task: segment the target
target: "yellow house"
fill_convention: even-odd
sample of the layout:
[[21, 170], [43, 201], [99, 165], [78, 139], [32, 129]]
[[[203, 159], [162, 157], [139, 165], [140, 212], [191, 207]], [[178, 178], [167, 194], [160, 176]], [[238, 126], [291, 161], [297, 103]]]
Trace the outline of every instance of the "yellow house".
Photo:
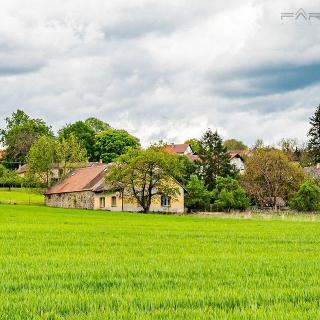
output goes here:
[[[45, 202], [47, 206], [69, 208], [77, 208], [112, 211], [127, 211], [136, 212], [143, 211], [142, 207], [137, 203], [136, 199], [129, 196], [124, 192], [123, 196], [121, 192], [107, 192], [104, 181], [107, 169], [107, 165], [98, 163], [88, 167], [77, 169], [69, 173], [65, 179], [52, 187], [45, 193]], [[163, 212], [184, 213], [184, 191], [183, 187], [173, 180], [173, 183], [177, 184], [178, 194], [174, 197], [168, 197], [164, 195], [158, 195], [154, 197], [150, 209], [151, 212]]]

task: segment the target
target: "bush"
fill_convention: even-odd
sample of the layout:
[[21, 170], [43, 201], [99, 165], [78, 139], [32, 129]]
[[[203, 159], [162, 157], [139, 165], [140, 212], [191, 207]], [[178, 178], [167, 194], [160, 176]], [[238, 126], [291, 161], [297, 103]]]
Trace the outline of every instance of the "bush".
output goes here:
[[191, 178], [189, 182], [186, 187], [187, 192], [185, 202], [187, 208], [190, 209], [195, 209], [199, 210], [208, 208], [208, 207], [210, 203], [210, 193], [207, 189], [202, 181], [196, 176], [191, 176]]
[[308, 180], [301, 184], [301, 185], [298, 191], [294, 196], [290, 202], [290, 207], [293, 209], [300, 211], [311, 211], [320, 210], [320, 188], [316, 183], [314, 180]]
[[230, 177], [217, 177], [216, 183], [216, 187], [212, 193], [212, 197], [214, 208], [217, 210], [230, 211], [231, 209], [244, 210], [250, 206], [250, 202], [244, 190], [240, 186], [238, 181]]

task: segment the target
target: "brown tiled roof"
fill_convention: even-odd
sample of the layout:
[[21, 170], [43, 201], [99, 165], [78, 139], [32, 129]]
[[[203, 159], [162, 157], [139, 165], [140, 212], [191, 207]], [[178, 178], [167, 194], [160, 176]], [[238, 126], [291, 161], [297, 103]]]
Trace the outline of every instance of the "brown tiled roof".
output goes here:
[[104, 183], [103, 179], [107, 165], [103, 164], [97, 164], [90, 167], [81, 168], [71, 171], [65, 179], [52, 187], [45, 193], [47, 194], [51, 194], [66, 193], [84, 191], [100, 191], [103, 187]]
[[187, 144], [173, 144], [171, 145], [167, 145], [165, 148], [166, 151], [171, 153], [182, 154], [188, 149], [189, 145]]
[[231, 159], [235, 157], [240, 156], [242, 158], [248, 158], [252, 156], [253, 155], [253, 151], [252, 151], [248, 149], [244, 150], [234, 150], [229, 152], [229, 154], [231, 158]]

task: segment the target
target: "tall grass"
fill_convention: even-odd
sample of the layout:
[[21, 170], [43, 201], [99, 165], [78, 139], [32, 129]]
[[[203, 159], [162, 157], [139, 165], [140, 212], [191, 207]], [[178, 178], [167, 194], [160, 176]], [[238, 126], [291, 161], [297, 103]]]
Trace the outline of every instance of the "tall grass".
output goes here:
[[295, 221], [276, 219], [234, 219], [113, 213], [20, 206], [2, 206], [0, 208], [0, 319], [211, 319], [316, 319], [320, 317], [320, 224], [316, 221]]

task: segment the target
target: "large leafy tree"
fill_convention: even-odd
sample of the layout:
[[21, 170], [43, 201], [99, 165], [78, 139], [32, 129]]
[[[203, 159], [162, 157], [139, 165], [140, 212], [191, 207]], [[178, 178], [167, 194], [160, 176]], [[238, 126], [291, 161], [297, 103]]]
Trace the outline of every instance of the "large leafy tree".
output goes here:
[[106, 182], [108, 188], [114, 190], [122, 190], [124, 196], [135, 200], [142, 208], [144, 212], [148, 212], [150, 208], [153, 198], [160, 195], [172, 196], [173, 197], [178, 194], [179, 188], [172, 177], [178, 176], [180, 166], [176, 155], [170, 154], [157, 147], [152, 147], [146, 150], [136, 149], [132, 149], [127, 153], [117, 158], [113, 164], [107, 169]]
[[110, 129], [100, 133], [96, 135], [95, 150], [94, 154], [96, 159], [101, 159], [107, 163], [112, 162], [116, 158], [121, 155], [125, 153], [131, 148], [139, 148], [140, 144], [139, 140], [135, 137], [129, 134], [127, 131], [123, 130]]
[[9, 164], [10, 162], [17, 163], [24, 163], [31, 146], [40, 136], [44, 135], [49, 136], [53, 136], [51, 128], [47, 126], [43, 119], [33, 119], [22, 110], [18, 110], [9, 117], [5, 119], [6, 125], [5, 129], [1, 130], [1, 139], [2, 143], [6, 146], [6, 160]]
[[75, 135], [72, 134], [66, 138], [61, 138], [58, 142], [56, 146], [55, 156], [61, 170], [61, 175], [62, 179], [72, 168], [79, 166], [88, 161], [86, 149], [83, 147]]
[[228, 151], [239, 150], [245, 150], [249, 148], [242, 142], [242, 141], [234, 139], [228, 139], [224, 141], [224, 145], [227, 149]]
[[33, 178], [36, 181], [40, 181], [45, 183], [49, 188], [51, 181], [52, 171], [52, 167], [55, 161], [55, 155], [57, 144], [56, 140], [52, 137], [42, 136], [32, 145], [29, 152], [27, 157], [28, 171], [29, 176]]
[[85, 124], [92, 128], [95, 132], [95, 133], [99, 133], [106, 130], [111, 128], [109, 124], [99, 119], [94, 117], [90, 117], [84, 121]]
[[222, 140], [217, 131], [213, 132], [209, 129], [208, 129], [201, 138], [199, 146], [198, 154], [200, 159], [196, 162], [199, 168], [199, 174], [203, 180], [206, 186], [210, 191], [214, 189], [217, 176], [223, 176], [234, 175], [233, 168], [230, 162], [230, 158], [227, 149], [224, 145]]
[[70, 137], [70, 136], [74, 136], [80, 143], [83, 148], [85, 148], [88, 157], [90, 161], [100, 160], [96, 159], [94, 155], [95, 135], [96, 134], [94, 129], [89, 125], [83, 121], [76, 121], [75, 123], [69, 124], [62, 128], [59, 132], [59, 140], [71, 138]]
[[311, 159], [314, 164], [319, 163], [320, 163], [320, 104], [316, 109], [315, 114], [310, 118], [310, 122], [311, 127], [308, 133], [309, 138], [308, 147], [310, 151], [311, 157]]
[[242, 185], [249, 195], [254, 199], [256, 203], [262, 207], [269, 207], [277, 209], [277, 199], [282, 198], [285, 202], [295, 193], [304, 177], [304, 175], [301, 167], [295, 163], [290, 162], [286, 154], [279, 150], [273, 149], [259, 149], [246, 161], [246, 171], [242, 178]]

